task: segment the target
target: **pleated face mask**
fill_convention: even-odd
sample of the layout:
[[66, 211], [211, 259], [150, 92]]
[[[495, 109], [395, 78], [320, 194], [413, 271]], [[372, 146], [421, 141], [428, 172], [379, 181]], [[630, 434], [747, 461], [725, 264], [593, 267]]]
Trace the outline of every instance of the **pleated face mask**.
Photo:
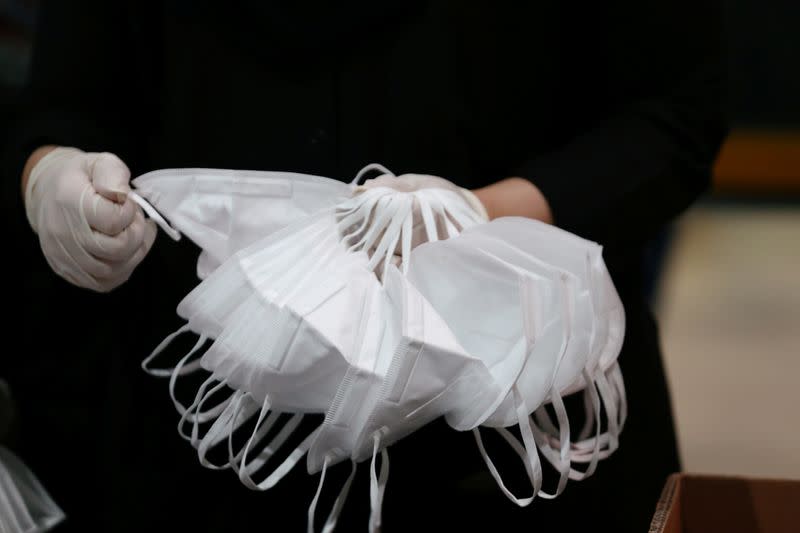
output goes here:
[[624, 336], [625, 322], [624, 309], [602, 258], [602, 247], [595, 243], [553, 226], [533, 220], [516, 217], [509, 217], [495, 220], [491, 225], [464, 232], [468, 234], [473, 231], [502, 238], [506, 242], [535, 257], [550, 264], [557, 265], [577, 276], [591, 293], [595, 315], [603, 318], [597, 322], [601, 329], [594, 335], [592, 351], [597, 364], [606, 369], [611, 367], [619, 354]]
[[[486, 363], [501, 392], [499, 405], [495, 403], [489, 416], [482, 421], [483, 425], [500, 428], [518, 424], [524, 439], [523, 457], [535, 494], [540, 494], [542, 476], [534, 436], [528, 417], [551, 396], [554, 380], [559, 373], [570, 372], [569, 381], [581, 372], [585, 354], [570, 348], [571, 318], [567, 312], [565, 299], [569, 297], [563, 278], [565, 274], [554, 269], [541, 269], [544, 275], [525, 270], [490, 253], [503, 251], [503, 243], [477, 239], [464, 239], [463, 235], [435, 245], [422, 245], [413, 255], [409, 277], [436, 309], [468, 352], [478, 356]], [[484, 450], [479, 431], [474, 432], [481, 451], [502, 491], [518, 505], [529, 505], [534, 497], [518, 498], [507, 489]], [[470, 312], [479, 306], [481, 313]]]
[[4, 447], [0, 445], [0, 531], [7, 533], [20, 533], [43, 532], [48, 531], [65, 519], [64, 513], [52, 499], [36, 477], [16, 456]]
[[352, 186], [339, 181], [316, 176], [286, 172], [265, 172], [213, 169], [191, 169], [164, 169], [145, 174], [131, 181], [137, 193], [148, 201], [178, 229], [202, 249], [198, 265], [198, 275], [202, 280], [232, 255], [263, 237], [309, 215], [336, 204], [352, 194]]
[[202, 358], [203, 367], [224, 379], [232, 388], [249, 392], [257, 399], [263, 400], [269, 395], [271, 404], [278, 410], [294, 412], [326, 412], [348, 365], [348, 361], [358, 340], [360, 325], [365, 319], [365, 302], [381, 289], [373, 273], [366, 268], [367, 258], [364, 253], [343, 255], [338, 261], [332, 261], [307, 282], [289, 283], [282, 288], [272, 283], [268, 294], [258, 293], [252, 295], [232, 316], [231, 325], [224, 330]]
[[[602, 248], [597, 244], [555, 227], [528, 219], [510, 217], [497, 220], [480, 228], [465, 231], [464, 237], [473, 232], [495, 236], [531, 255], [560, 267], [574, 274], [591, 296], [591, 306], [594, 313], [591, 355], [586, 368], [588, 376], [583, 377], [561, 393], [565, 395], [583, 389], [585, 393], [586, 421], [572, 447], [573, 460], [590, 463], [590, 471], [596, 462], [598, 438], [602, 445], [599, 457], [606, 457], [618, 447], [618, 437], [623, 427], [627, 411], [624, 384], [617, 360], [624, 336], [625, 316], [621, 302], [602, 258]], [[594, 424], [595, 431], [599, 431], [598, 411], [594, 387], [585, 386], [590, 380], [596, 383], [608, 422], [607, 432], [594, 438], [588, 438]], [[554, 427], [541, 412], [538, 421], [554, 437], [553, 442], [559, 442]], [[573, 472], [573, 476], [581, 476]]]
[[[571, 468], [570, 424], [562, 397], [579, 376], [589, 376], [587, 369], [590, 357], [590, 340], [595, 328], [598, 318], [593, 315], [590, 295], [576, 276], [564, 270], [548, 264], [510, 245], [501, 239], [492, 237], [492, 223], [483, 226], [487, 231], [473, 231], [447, 242], [452, 245], [482, 251], [510, 269], [539, 274], [550, 280], [557, 292], [555, 300], [547, 301], [538, 293], [529, 305], [535, 306], [545, 304], [543, 312], [552, 319], [555, 315], [561, 318], [558, 325], [551, 323], [550, 335], [563, 341], [560, 350], [552, 340], [548, 345], [535, 339], [528, 361], [551, 357], [560, 351], [555, 376], [550, 389], [543, 391], [544, 396], [530, 396], [537, 390], [536, 373], [542, 371], [536, 366], [526, 366], [518, 379], [517, 389], [538, 420], [546, 415], [545, 421], [550, 421], [545, 408], [538, 403], [545, 399], [553, 406], [558, 422], [558, 427], [551, 423], [547, 426], [558, 438], [555, 451], [542, 431], [532, 422], [530, 430], [540, 450], [560, 473], [558, 488], [554, 494], [538, 491], [538, 495], [547, 498], [554, 497], [563, 491], [569, 478], [578, 479], [592, 474], [599, 458], [599, 452], [595, 446], [587, 473], [580, 473]], [[512, 406], [506, 406], [502, 423], [490, 421], [485, 425], [504, 427], [516, 422]], [[592, 380], [587, 380], [590, 400], [597, 406], [598, 400]], [[517, 448], [523, 461], [530, 455]], [[524, 223], [515, 229], [524, 234]], [[514, 502], [526, 501], [516, 498]], [[508, 434], [502, 433], [508, 439]]]
[[[424, 245], [415, 250], [408, 276], [412, 283], [445, 321], [466, 351], [484, 361], [502, 392], [501, 401], [479, 423], [491, 426], [515, 425], [518, 421], [510, 389], [523, 377], [529, 384], [521, 389], [529, 406], [535, 410], [548, 395], [558, 363], [567, 343], [567, 319], [561, 306], [561, 296], [554, 282], [541, 275], [523, 272], [487, 253], [474, 242], [464, 242], [461, 236], [434, 245]], [[481, 313], [473, 312], [480, 307]], [[526, 290], [536, 294], [527, 295]]]
[[[300, 276], [308, 280], [313, 269], [293, 268], [314, 257], [319, 265], [323, 265], [325, 256], [329, 258], [336, 252], [343, 252], [336, 231], [336, 216], [334, 210], [324, 210], [314, 216], [308, 217], [262, 239], [249, 247], [238, 252], [188, 294], [179, 304], [177, 310], [179, 316], [187, 320], [187, 324], [165, 338], [142, 363], [143, 369], [154, 376], [176, 376], [193, 372], [200, 368], [200, 361], [195, 356], [207, 339], [216, 339], [227, 326], [231, 325], [234, 312], [258, 290], [262, 289], [264, 283], [296, 280]], [[153, 360], [165, 351], [175, 338], [187, 332], [192, 332], [200, 336], [195, 348], [180, 361], [175, 369], [160, 369], [151, 367]], [[308, 252], [309, 247], [324, 247], [322, 256], [311, 256]], [[176, 408], [181, 412], [181, 407], [176, 402]]]
[[[252, 227], [232, 222], [240, 212], [271, 210], [289, 197], [281, 193], [249, 194], [247, 180], [237, 185], [243, 204], [218, 199], [190, 216], [189, 206], [160, 199], [157, 190], [182, 187], [182, 179], [150, 181], [152, 201], [206, 251], [214, 249], [221, 263], [178, 305], [178, 312], [188, 323], [158, 346], [145, 366], [177, 335], [191, 330], [200, 340], [175, 368], [150, 372], [170, 376], [170, 393], [181, 417], [180, 432], [196, 448], [203, 466], [233, 469], [245, 485], [254, 490], [268, 490], [305, 457], [309, 473], [321, 472], [319, 488], [310, 508], [311, 524], [328, 467], [339, 462], [372, 460], [370, 530], [380, 529], [380, 510], [388, 474], [387, 447], [440, 416], [456, 431], [473, 430], [479, 449], [502, 491], [518, 505], [528, 505], [535, 496], [553, 497], [563, 490], [567, 479], [590, 475], [602, 454], [613, 451], [621, 422], [600, 436], [600, 405], [596, 389], [613, 410], [623, 396], [621, 378], [615, 377], [613, 329], [619, 330], [616, 295], [596, 245], [520, 218], [487, 223], [456, 191], [433, 189], [398, 191], [382, 185], [356, 191], [336, 181], [343, 193], [328, 206], [306, 202], [313, 214], [290, 221], [285, 213], [257, 223], [260, 213], [246, 215]], [[535, 492], [529, 498], [518, 498], [507, 489], [482, 444], [478, 426], [495, 427], [523, 461]], [[572, 441], [562, 395], [584, 389], [597, 434]], [[298, 429], [305, 413], [325, 413], [325, 421], [309, 433], [270, 474], [261, 471]], [[211, 372], [188, 406], [178, 401], [174, 386], [179, 376], [200, 370]], [[561, 476], [555, 494], [543, 493], [540, 451]], [[353, 478], [352, 472], [334, 505], [324, 530], [331, 531]], [[223, 225], [215, 213], [230, 211], [227, 233], [208, 229]], [[227, 442], [227, 462], [211, 463], [212, 450], [223, 451]], [[519, 424], [522, 442], [505, 428]], [[584, 473], [571, 467], [578, 462], [590, 463]], [[551, 404], [557, 418], [554, 424], [545, 408]], [[240, 437], [245, 427], [250, 433], [243, 444]], [[205, 354], [199, 349], [213, 340]]]
[[[388, 474], [388, 446], [431, 421], [461, 408], [470, 413], [484, 413], [498, 396], [487, 368], [480, 360], [465, 353], [446, 326], [431, 307], [393, 265], [384, 271], [384, 292], [377, 316], [382, 325], [364, 339], [359, 364], [352, 364], [308, 456], [309, 472], [323, 471], [336, 462], [349, 458], [354, 464], [372, 457], [370, 531], [380, 529], [380, 510]], [[376, 459], [379, 452], [383, 455], [380, 476], [376, 472]]]

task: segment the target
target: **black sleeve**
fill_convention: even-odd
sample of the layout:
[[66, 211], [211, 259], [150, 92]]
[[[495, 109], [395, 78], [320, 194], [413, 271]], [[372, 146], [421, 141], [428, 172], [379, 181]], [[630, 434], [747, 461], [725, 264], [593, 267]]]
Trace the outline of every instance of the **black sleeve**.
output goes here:
[[666, 222], [684, 209], [708, 187], [713, 163], [727, 129], [724, 113], [724, 84], [725, 74], [719, 6], [717, 0], [686, 1], [682, 0], [660, 0], [654, 2], [624, 1], [608, 3], [608, 20], [602, 22], [606, 61], [599, 70], [598, 90], [603, 92], [615, 110], [554, 152], [530, 160], [519, 172], [538, 186], [550, 203], [557, 225], [607, 245], [627, 246], [641, 243]]
[[143, 62], [137, 55], [139, 48], [132, 37], [134, 23], [125, 2], [109, 2], [102, 0], [44, 1], [39, 10], [28, 82], [23, 91], [4, 157], [4, 204], [9, 208], [6, 214], [14, 217], [14, 222], [19, 223], [22, 210], [20, 180], [24, 163], [35, 148], [47, 144], [74, 146], [87, 151], [113, 151], [126, 162], [137, 154], [142, 146], [142, 133], [148, 114], [146, 93], [141, 91], [142, 80], [138, 73]]

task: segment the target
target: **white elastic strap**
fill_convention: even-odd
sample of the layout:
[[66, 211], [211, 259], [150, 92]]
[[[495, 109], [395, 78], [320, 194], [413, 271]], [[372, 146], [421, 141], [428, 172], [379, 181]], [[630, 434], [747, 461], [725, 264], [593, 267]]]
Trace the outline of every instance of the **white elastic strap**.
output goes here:
[[253, 442], [253, 434], [245, 448], [239, 471], [239, 477], [243, 484], [252, 490], [264, 491], [271, 488], [293, 468], [308, 449], [304, 446], [310, 446], [310, 441], [306, 444], [306, 440], [297, 447], [281, 465], [261, 482], [255, 484], [251, 475], [258, 471], [283, 445], [294, 432], [299, 425], [303, 418], [303, 414], [294, 414], [273, 439], [258, 455], [249, 465], [247, 461], [247, 457]]
[[394, 221], [397, 211], [401, 208], [401, 203], [398, 196], [387, 196], [378, 200], [378, 209], [376, 212], [376, 218], [370, 225], [361, 241], [360, 249], [370, 251], [380, 239], [385, 238], [385, 234], [389, 231], [388, 229]]
[[570, 473], [571, 479], [580, 480], [587, 478], [595, 472], [600, 456], [600, 447], [601, 443], [600, 434], [600, 402], [597, 390], [588, 372], [584, 369], [584, 378], [587, 383], [587, 389], [590, 393], [592, 411], [595, 417], [594, 423], [596, 430], [592, 452], [589, 464], [586, 470], [582, 473], [572, 468]]
[[376, 163], [371, 163], [362, 168], [351, 182], [350, 185], [354, 186], [358, 184], [361, 178], [367, 173], [371, 171], [376, 170], [380, 171], [384, 175], [388, 175], [394, 177], [396, 176], [383, 165]]
[[434, 216], [428, 199], [423, 195], [421, 195], [416, 198], [417, 202], [424, 226], [426, 232], [427, 242], [434, 242], [438, 240], [438, 232]]
[[[368, 267], [374, 262], [376, 267], [378, 263], [377, 259], [383, 256], [383, 266], [381, 279], [386, 279], [387, 273], [399, 241], [406, 226], [406, 221], [410, 221], [411, 215], [411, 203], [407, 201], [406, 205], [401, 204], [400, 208], [396, 211], [394, 220], [384, 234], [378, 247], [375, 251]], [[410, 239], [409, 241], [409, 254], [410, 252]]]
[[[608, 453], [602, 453], [599, 448], [608, 444], [608, 434], [600, 435], [600, 401], [591, 375], [584, 368], [583, 375], [587, 385], [586, 390], [590, 399], [591, 404], [587, 411], [593, 414], [596, 433], [593, 438], [586, 438], [579, 442], [570, 444], [569, 457], [570, 462], [590, 463], [584, 472], [569, 467], [569, 479], [576, 480], [582, 480], [593, 474], [600, 459], [607, 457]], [[536, 411], [537, 422], [545, 429], [539, 430], [534, 426], [534, 433], [543, 453], [557, 469], [560, 459], [556, 456], [554, 448], [563, 448], [564, 441], [555, 436], [555, 429], [546, 411]], [[591, 451], [587, 453], [587, 446], [591, 446]]]
[[233, 434], [235, 421], [240, 412], [239, 408], [243, 401], [244, 392], [237, 391], [232, 401], [228, 404], [224, 410], [200, 440], [197, 446], [198, 459], [202, 466], [215, 470], [220, 470], [230, 467], [229, 463], [218, 465], [210, 462], [206, 457], [209, 450], [221, 441]]
[[[216, 416], [223, 411], [228, 402], [232, 399], [233, 395], [205, 413], [200, 410], [208, 398], [225, 386], [225, 382], [220, 382], [210, 390], [207, 388], [214, 382], [218, 380], [213, 374], [199, 388], [194, 401], [181, 416], [181, 418], [178, 423], [178, 431], [182, 438], [191, 442], [194, 444], [198, 429], [198, 424], [206, 422]], [[188, 420], [193, 424], [192, 433], [188, 434], [184, 433], [183, 429]], [[193, 412], [197, 412], [199, 414], [192, 415]], [[215, 412], [217, 414], [210, 414]]]
[[[397, 204], [396, 208], [392, 210], [389, 208], [385, 211], [391, 220], [388, 226], [382, 234], [379, 242], [368, 264], [370, 271], [375, 269], [383, 256], [389, 251], [393, 251], [397, 245], [402, 227], [403, 222], [409, 211], [410, 198], [405, 196], [393, 197], [393, 204]], [[372, 249], [374, 239], [370, 239], [364, 247], [368, 250]]]
[[623, 376], [618, 361], [615, 361], [609, 370], [611, 382], [614, 386], [619, 403], [619, 431], [622, 432], [627, 418], [627, 399]]
[[181, 236], [180, 232], [170, 226], [164, 217], [151, 205], [145, 199], [132, 190], [127, 196], [142, 208], [148, 216], [158, 224], [164, 232], [168, 234], [173, 240], [178, 241], [180, 240]]
[[[624, 385], [621, 381], [622, 376], [616, 363], [607, 371], [611, 377], [611, 384], [606, 378], [606, 374], [599, 368], [596, 373], [597, 386], [600, 391], [601, 400], [606, 407], [608, 426], [607, 432], [599, 436], [601, 449], [599, 458], [603, 459], [611, 455], [618, 448], [618, 438], [627, 415], [627, 406]], [[587, 462], [588, 449], [594, 447], [594, 439], [587, 439], [577, 443], [573, 443], [573, 447], [581, 450], [583, 456], [573, 459], [579, 462]], [[618, 374], [614, 375], [615, 366]]]
[[[343, 233], [353, 225], [360, 221], [361, 225], [356, 230], [349, 233], [345, 238], [346, 240], [358, 235], [364, 230], [369, 220], [371, 212], [375, 207], [380, 199], [389, 195], [388, 190], [381, 188], [374, 188], [361, 193], [353, 198], [351, 202], [337, 206], [337, 211], [341, 211], [341, 218], [337, 219], [337, 223]], [[349, 209], [349, 203], [354, 203], [353, 207]]]
[[481, 454], [487, 466], [502, 492], [513, 502], [520, 507], [526, 507], [539, 495], [542, 483], [542, 472], [535, 441], [529, 421], [529, 415], [524, 400], [519, 393], [515, 385], [512, 389], [517, 413], [517, 417], [524, 444], [520, 444], [518, 440], [505, 428], [497, 428], [498, 433], [511, 445], [523, 462], [534, 492], [530, 497], [520, 498], [514, 495], [506, 486], [499, 472], [486, 451], [478, 428], [472, 429]]
[[[252, 475], [260, 469], [283, 445], [292, 434], [303, 419], [303, 415], [299, 414], [293, 415], [281, 430], [250, 464], [247, 463], [247, 457], [254, 442], [261, 440], [266, 432], [259, 436], [261, 424], [264, 420], [264, 417], [271, 407], [269, 397], [265, 397], [254, 429], [247, 442], [242, 455], [242, 460], [238, 469], [239, 479], [248, 489], [261, 491], [269, 490], [294, 468], [311, 446], [312, 438], [316, 431], [307, 436], [272, 473], [259, 483], [253, 481]], [[273, 423], [268, 420], [268, 424], [271, 428]]]
[[[201, 415], [205, 414], [202, 410], [205, 403], [218, 391], [227, 385], [223, 382], [221, 382], [209, 391], [201, 400], [198, 404], [196, 409], [197, 413], [193, 418], [192, 423], [193, 423], [190, 441], [193, 447], [197, 448], [200, 440], [199, 433], [199, 425], [213, 418], [213, 416], [206, 417]], [[220, 414], [225, 411], [236, 396], [236, 392], [232, 392], [229, 396], [209, 411], [215, 412], [219, 409]]]
[[168, 377], [172, 375], [174, 369], [149, 368], [148, 365], [170, 345], [175, 338], [186, 332], [191, 331], [188, 323], [174, 332], [170, 334], [160, 342], [152, 352], [142, 361], [141, 366], [142, 370], [155, 377]]
[[[410, 262], [410, 260], [413, 232], [413, 206], [409, 213], [405, 218], [401, 231], [402, 240], [401, 249], [402, 271], [403, 275], [407, 275]], [[387, 254], [386, 264], [390, 261], [389, 253], [393, 253], [394, 249], [390, 248]]]
[[199, 359], [186, 366], [191, 370], [186, 371], [184, 367], [185, 363], [200, 350], [208, 338], [203, 335], [201, 335], [196, 343], [193, 347], [178, 363], [170, 376], [169, 387], [169, 392], [172, 402], [179, 414], [183, 415], [186, 411], [186, 407], [178, 401], [175, 389], [178, 376], [186, 375], [195, 371], [191, 368], [201, 368]]
[[[271, 411], [262, 424], [256, 423], [256, 427], [254, 437], [251, 433], [251, 439], [255, 445], [260, 445], [264, 438], [271, 430], [280, 418], [281, 413], [277, 411]], [[248, 450], [246, 446], [242, 446], [238, 452], [234, 454], [233, 450], [232, 439], [228, 438], [229, 461], [238, 476], [244, 454]], [[246, 444], [251, 443], [249, 438]]]
[[[332, 509], [323, 527], [322, 533], [329, 533], [333, 531], [344, 503], [346, 499], [356, 472], [357, 464], [352, 460], [351, 473], [343, 485], [335, 501]], [[331, 461], [330, 457], [326, 455], [323, 465], [317, 490], [308, 510], [308, 518], [307, 533], [314, 533], [315, 512], [322, 489], [325, 481], [326, 473]]]
[[442, 189], [429, 189], [432, 193], [438, 197], [446, 214], [452, 218], [461, 230], [476, 224], [482, 220], [479, 214], [474, 211], [472, 207], [468, 205], [463, 195], [455, 192]]
[[592, 380], [591, 386], [588, 382], [582, 394], [583, 398], [583, 404], [585, 417], [584, 418], [584, 423], [578, 435], [578, 441], [586, 440], [593, 429], [596, 419], [600, 417], [595, 414], [590, 390], [594, 389], [596, 394], [596, 389]]
[[452, 238], [456, 236], [461, 232], [456, 228], [447, 215], [447, 214], [441, 201], [432, 203], [432, 207], [434, 212], [442, 222], [444, 224], [446, 233], [446, 238]]
[[[378, 237], [391, 218], [391, 213], [389, 210], [394, 201], [392, 195], [385, 195], [378, 198], [370, 205], [370, 209], [375, 209], [375, 218], [370, 222], [371, 211], [366, 214], [357, 233], [350, 234], [353, 236], [360, 234], [363, 227], [363, 234], [358, 241], [350, 245], [348, 252], [364, 249], [368, 249]], [[347, 236], [344, 241], [349, 242], [350, 236]]]
[[[258, 411], [259, 405], [252, 401], [248, 393], [238, 391], [234, 400], [230, 402], [223, 413], [217, 418], [212, 426], [206, 433], [197, 447], [199, 460], [202, 465], [211, 469], [224, 469], [235, 466], [235, 462], [244, 453], [241, 449], [235, 456], [232, 452], [233, 434], [243, 425]], [[216, 465], [210, 462], [206, 457], [209, 450], [220, 443], [223, 439], [227, 439], [228, 447], [228, 462], [221, 465]], [[244, 410], [241, 409], [245, 405]]]
[[389, 459], [388, 452], [385, 447], [381, 450], [381, 468], [379, 476], [376, 473], [376, 459], [380, 446], [381, 434], [378, 430], [373, 436], [373, 451], [371, 463], [370, 478], [370, 493], [371, 509], [369, 523], [369, 529], [370, 533], [379, 532], [381, 527], [381, 514], [384, 495], [389, 473]]
[[[570, 472], [570, 428], [565, 406], [561, 397], [557, 390], [552, 389], [551, 394], [551, 401], [557, 417], [559, 430], [560, 454], [556, 457], [551, 457], [556, 461], [550, 461], [560, 474], [559, 481], [555, 493], [547, 493], [541, 490], [539, 495], [546, 499], [552, 499], [560, 495], [566, 487]], [[548, 444], [539, 439], [535, 439], [540, 446]], [[544, 410], [544, 405], [537, 412]]]
[[607, 416], [609, 440], [609, 450], [613, 451], [618, 448], [619, 427], [618, 411], [616, 401], [616, 396], [603, 371], [600, 370], [595, 373], [597, 386], [600, 393], [601, 399], [606, 410]]
[[334, 530], [342, 509], [350, 490], [357, 468], [357, 464], [355, 461], [351, 461], [351, 472], [344, 484], [334, 503], [334, 505], [322, 529], [322, 533], [332, 533]]

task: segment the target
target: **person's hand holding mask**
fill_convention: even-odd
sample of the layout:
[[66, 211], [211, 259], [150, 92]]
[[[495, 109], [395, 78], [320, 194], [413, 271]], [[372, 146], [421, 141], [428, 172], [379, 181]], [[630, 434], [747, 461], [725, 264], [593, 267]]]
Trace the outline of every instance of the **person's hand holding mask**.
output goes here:
[[128, 197], [130, 173], [126, 165], [115, 155], [108, 153], [87, 153], [77, 149], [60, 147], [51, 150], [37, 161], [31, 170], [24, 191], [26, 212], [30, 225], [38, 235], [43, 253], [53, 271], [72, 284], [100, 292], [108, 292], [125, 282], [150, 249], [156, 236], [156, 225], [145, 219], [141, 209]]

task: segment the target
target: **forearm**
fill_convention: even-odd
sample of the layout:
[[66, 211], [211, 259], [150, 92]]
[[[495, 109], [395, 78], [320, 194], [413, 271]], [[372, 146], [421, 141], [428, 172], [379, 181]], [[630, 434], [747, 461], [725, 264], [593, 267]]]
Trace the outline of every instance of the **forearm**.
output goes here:
[[31, 153], [24, 166], [21, 181], [21, 192], [24, 199], [28, 180], [32, 170], [39, 161], [50, 152], [58, 147], [54, 145], [46, 145], [38, 148]]
[[484, 205], [488, 213], [490, 219], [508, 216], [520, 216], [539, 220], [549, 223], [554, 223], [549, 203], [540, 190], [531, 181], [518, 177], [511, 177], [472, 191]]

